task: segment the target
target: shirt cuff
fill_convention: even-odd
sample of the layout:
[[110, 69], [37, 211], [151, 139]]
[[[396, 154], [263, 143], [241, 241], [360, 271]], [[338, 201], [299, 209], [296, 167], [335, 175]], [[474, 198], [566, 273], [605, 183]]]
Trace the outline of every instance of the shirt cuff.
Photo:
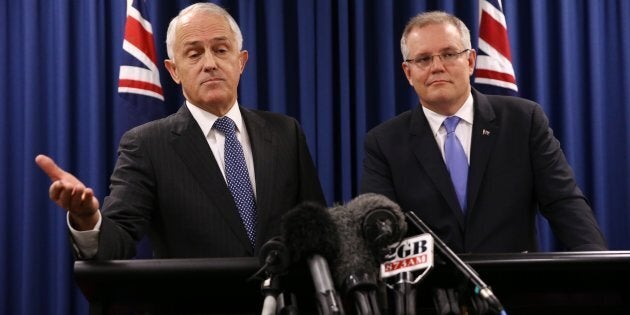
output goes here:
[[70, 223], [69, 214], [67, 212], [67, 224], [69, 228], [72, 240], [72, 244], [75, 252], [78, 258], [83, 259], [88, 259], [92, 258], [97, 255], [98, 247], [98, 240], [102, 219], [101, 215], [99, 210], [99, 218], [95, 226], [92, 230], [80, 231], [74, 229]]

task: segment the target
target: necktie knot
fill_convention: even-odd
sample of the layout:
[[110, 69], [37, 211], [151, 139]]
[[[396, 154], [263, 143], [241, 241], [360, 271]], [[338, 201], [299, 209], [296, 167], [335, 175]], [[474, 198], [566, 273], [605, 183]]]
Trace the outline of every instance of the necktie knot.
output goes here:
[[460, 120], [460, 118], [456, 116], [449, 116], [451, 117], [447, 117], [444, 121], [443, 124], [447, 132], [447, 133], [451, 134], [450, 133], [454, 132]]
[[235, 134], [235, 124], [233, 120], [226, 116], [222, 117], [221, 117], [214, 122], [213, 128], [216, 129], [221, 132], [226, 136], [230, 136], [234, 134]]

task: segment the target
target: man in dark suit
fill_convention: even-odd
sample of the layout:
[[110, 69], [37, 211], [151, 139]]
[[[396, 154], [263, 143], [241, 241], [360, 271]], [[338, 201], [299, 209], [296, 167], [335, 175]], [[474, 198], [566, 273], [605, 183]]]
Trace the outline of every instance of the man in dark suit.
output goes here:
[[[474, 69], [476, 54], [471, 47], [469, 31], [462, 21], [442, 11], [419, 14], [407, 24], [401, 39], [401, 48], [404, 60], [402, 67], [409, 82], [418, 95], [421, 107], [406, 112], [372, 129], [366, 136], [361, 192], [380, 193], [397, 202], [406, 211], [413, 211], [456, 252], [509, 252], [536, 251], [538, 246], [535, 216], [537, 209], [548, 219], [555, 234], [568, 250], [606, 250], [606, 243], [587, 200], [578, 187], [558, 141], [553, 135], [544, 112], [538, 104], [521, 98], [485, 95], [471, 88], [470, 79]], [[443, 122], [455, 115], [456, 129], [448, 134]], [[463, 168], [450, 165], [455, 159], [453, 152], [461, 152]]]
[[[325, 204], [321, 186], [300, 126], [296, 120], [282, 115], [238, 107], [237, 86], [249, 54], [242, 48], [242, 37], [238, 25], [225, 10], [211, 3], [197, 3], [183, 10], [170, 23], [166, 39], [169, 58], [164, 63], [175, 82], [181, 84], [186, 103], [173, 115], [135, 128], [125, 133], [120, 141], [118, 161], [111, 177], [110, 194], [104, 199], [102, 214], [93, 192], [71, 174], [62, 170], [48, 157], [41, 155], [36, 158], [37, 164], [48, 174], [52, 181], [49, 192], [51, 199], [68, 211], [68, 222], [79, 258], [108, 259], [127, 259], [135, 256], [136, 243], [147, 233], [156, 258], [254, 256], [264, 242], [280, 233], [280, 216], [303, 200]], [[240, 156], [238, 185], [232, 184], [231, 154]], [[227, 118], [236, 142], [215, 123]], [[244, 192], [235, 192], [245, 186]]]

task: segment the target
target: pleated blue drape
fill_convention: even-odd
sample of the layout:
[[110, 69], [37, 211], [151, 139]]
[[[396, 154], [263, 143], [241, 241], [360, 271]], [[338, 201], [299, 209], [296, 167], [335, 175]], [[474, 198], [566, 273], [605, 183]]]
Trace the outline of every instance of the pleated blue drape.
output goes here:
[[[72, 264], [64, 213], [47, 198], [49, 181], [32, 160], [40, 152], [54, 157], [60, 165], [94, 188], [100, 198], [107, 194], [109, 176], [114, 165], [118, 140], [124, 131], [140, 123], [172, 113], [183, 103], [183, 97], [159, 62], [166, 101], [163, 107], [141, 108], [128, 105], [117, 95], [116, 88], [125, 14], [126, 0], [26, 0], [4, 1], [0, 6], [0, 217], [0, 314], [87, 314], [87, 303], [72, 279]], [[446, 1], [402, 0], [393, 1], [329, 0], [218, 1], [232, 13], [241, 26], [250, 58], [240, 85], [239, 98], [242, 106], [286, 113], [301, 121], [329, 203], [348, 201], [356, 195], [361, 173], [364, 133], [377, 124], [419, 104], [401, 70], [400, 35], [408, 19], [420, 11], [439, 9], [454, 13], [471, 27], [474, 46], [478, 30], [477, 1]], [[541, 103], [582, 187], [591, 202], [611, 249], [629, 250], [630, 162], [630, 53], [630, 1], [619, 0], [506, 0], [503, 4], [520, 95]], [[148, 0], [160, 61], [166, 57], [164, 42], [167, 23], [179, 10], [194, 1], [172, 0]], [[559, 249], [542, 219], [541, 244], [546, 251]]]

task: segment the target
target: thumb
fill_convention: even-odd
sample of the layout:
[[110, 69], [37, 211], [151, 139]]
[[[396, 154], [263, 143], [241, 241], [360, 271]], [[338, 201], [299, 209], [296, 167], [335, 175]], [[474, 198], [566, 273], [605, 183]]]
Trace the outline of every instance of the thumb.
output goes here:
[[66, 172], [57, 165], [54, 160], [49, 157], [45, 155], [40, 154], [35, 157], [35, 161], [38, 166], [48, 175], [52, 182], [61, 179]]

